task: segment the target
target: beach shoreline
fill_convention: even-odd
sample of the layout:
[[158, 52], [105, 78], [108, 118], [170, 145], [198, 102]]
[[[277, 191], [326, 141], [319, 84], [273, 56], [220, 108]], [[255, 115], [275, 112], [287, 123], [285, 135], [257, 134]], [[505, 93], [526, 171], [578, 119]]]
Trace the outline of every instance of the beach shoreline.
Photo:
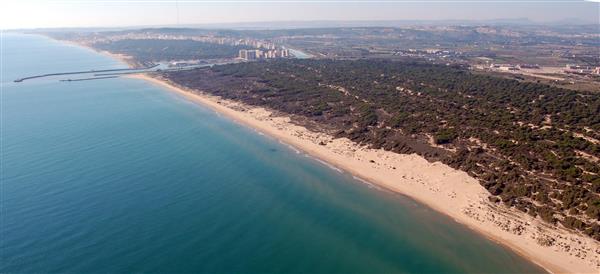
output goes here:
[[[551, 226], [522, 212], [489, 202], [489, 193], [473, 178], [465, 172], [457, 170], [439, 162], [430, 163], [424, 158], [415, 154], [402, 154], [360, 146], [345, 138], [334, 138], [324, 133], [313, 132], [303, 127], [293, 124], [290, 118], [284, 115], [276, 115], [272, 111], [227, 100], [181, 86], [156, 76], [150, 76], [146, 73], [125, 75], [124, 77], [146, 81], [226, 116], [232, 120], [279, 140], [327, 164], [350, 173], [357, 178], [375, 186], [406, 196], [428, 207], [449, 217], [473, 231], [495, 242], [512, 250], [521, 256], [552, 273], [600, 273], [600, 243], [578, 233]], [[86, 45], [77, 44], [120, 61], [131, 67], [135, 66], [131, 57], [98, 50]]]
[[[305, 128], [292, 123], [289, 117], [275, 115], [269, 110], [223, 99], [179, 86], [167, 80], [142, 74], [134, 74], [127, 77], [146, 81], [171, 91], [191, 101], [211, 109], [237, 122], [275, 138], [335, 167], [345, 171], [360, 179], [382, 188], [407, 196], [435, 210], [452, 218], [457, 222], [493, 241], [509, 248], [525, 258], [553, 273], [598, 273], [598, 268], [600, 245], [589, 238], [561, 229], [550, 227], [539, 220], [525, 214], [488, 201], [489, 193], [473, 178], [463, 171], [456, 170], [439, 162], [431, 163], [416, 154], [406, 155], [359, 146], [347, 139], [341, 138], [336, 139], [323, 133], [312, 132]], [[543, 245], [545, 240], [553, 242], [553, 245]], [[585, 259], [576, 256], [582, 253], [586, 253]]]

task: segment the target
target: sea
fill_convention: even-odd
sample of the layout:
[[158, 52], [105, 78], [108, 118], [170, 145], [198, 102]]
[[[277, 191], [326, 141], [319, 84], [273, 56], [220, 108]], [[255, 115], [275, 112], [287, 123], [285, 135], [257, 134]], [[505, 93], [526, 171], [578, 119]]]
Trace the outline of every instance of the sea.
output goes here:
[[68, 76], [41, 78], [15, 83], [15, 79], [38, 74], [99, 69], [126, 68], [125, 64], [88, 49], [56, 41], [38, 35], [3, 33], [1, 57], [0, 216], [0, 273], [139, 273], [143, 272], [196, 273], [540, 273], [544, 270], [506, 248], [407, 197], [376, 188], [353, 178], [351, 174], [331, 168], [301, 152], [162, 88], [140, 79], [120, 78], [72, 82], [58, 81]]

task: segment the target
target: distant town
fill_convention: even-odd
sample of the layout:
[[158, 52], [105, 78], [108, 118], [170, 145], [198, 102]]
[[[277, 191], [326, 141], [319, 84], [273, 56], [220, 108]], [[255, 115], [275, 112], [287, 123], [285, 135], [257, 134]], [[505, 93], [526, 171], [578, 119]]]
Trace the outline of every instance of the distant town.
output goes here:
[[74, 32], [48, 33], [55, 38], [72, 41], [98, 49], [132, 57], [139, 67], [147, 67], [157, 63], [167, 63], [169, 67], [181, 68], [199, 65], [244, 62], [293, 58], [303, 54], [315, 59], [383, 59], [395, 61], [409, 60], [439, 64], [464, 66], [472, 70], [520, 80], [534, 81], [565, 88], [591, 90], [600, 89], [600, 57], [597, 50], [599, 45], [597, 29], [593, 26], [570, 27], [514, 26], [409, 26], [400, 28], [382, 27], [291, 29], [261, 31], [257, 30], [222, 30], [179, 28], [144, 29], [97, 32]]
[[[136, 32], [120, 33], [112, 35], [100, 34], [96, 34], [78, 38], [76, 42], [87, 45], [94, 45], [112, 43], [120, 41], [133, 40], [141, 40], [186, 41], [192, 41], [211, 44], [238, 47], [245, 47], [238, 51], [237, 58], [247, 61], [261, 59], [286, 58], [290, 57], [290, 51], [283, 46], [277, 44], [271, 41], [251, 38], [242, 38], [228, 37], [209, 35], [194, 35], [158, 33], [149, 31], [140, 33]], [[181, 59], [176, 62], [172, 62], [174, 66], [184, 64]]]
[[285, 49], [272, 49], [264, 50], [256, 49], [254, 50], [240, 50], [239, 53], [239, 58], [241, 59], [248, 60], [263, 59], [282, 58], [289, 57], [289, 50]]
[[[556, 73], [562, 71], [563, 73], [585, 75], [592, 75], [590, 74], [600, 75], [600, 67], [595, 67], [579, 65], [568, 64], [561, 70], [555, 70]], [[535, 70], [539, 70], [543, 68], [537, 64], [497, 64], [493, 63], [488, 67], [493, 70], [506, 71]]]

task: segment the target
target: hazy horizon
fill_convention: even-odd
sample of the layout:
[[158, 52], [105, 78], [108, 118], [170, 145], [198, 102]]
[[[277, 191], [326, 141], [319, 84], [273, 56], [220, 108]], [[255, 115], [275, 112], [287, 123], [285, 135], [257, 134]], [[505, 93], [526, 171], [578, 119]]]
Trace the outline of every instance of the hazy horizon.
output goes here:
[[404, 1], [288, 1], [255, 1], [251, 0], [219, 1], [209, 1], [195, 0], [189, 1], [153, 0], [102, 0], [50, 1], [27, 0], [2, 2], [0, 29], [56, 28], [99, 28], [160, 26], [221, 25], [266, 23], [317, 22], [430, 21], [470, 21], [529, 20], [533, 24], [571, 23], [576, 24], [589, 24], [600, 23], [599, 3], [581, 0], [543, 1], [529, 1], [519, 2], [498, 0], [480, 1]]

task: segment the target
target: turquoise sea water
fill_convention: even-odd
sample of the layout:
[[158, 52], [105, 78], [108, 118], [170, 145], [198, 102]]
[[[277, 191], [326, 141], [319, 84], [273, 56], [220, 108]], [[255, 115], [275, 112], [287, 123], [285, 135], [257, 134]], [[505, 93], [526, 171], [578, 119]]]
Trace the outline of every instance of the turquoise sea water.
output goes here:
[[0, 272], [173, 272], [252, 273], [294, 272], [313, 273], [537, 273], [543, 271], [505, 248], [491, 242], [447, 218], [405, 197], [376, 189], [353, 179], [350, 175], [336, 171], [284, 145], [144, 81], [131, 79], [112, 79], [76, 82], [58, 82], [58, 78], [12, 83], [15, 78], [44, 73], [125, 67], [114, 60], [86, 49], [59, 43], [40, 36], [6, 34], [3, 38], [0, 219]]

